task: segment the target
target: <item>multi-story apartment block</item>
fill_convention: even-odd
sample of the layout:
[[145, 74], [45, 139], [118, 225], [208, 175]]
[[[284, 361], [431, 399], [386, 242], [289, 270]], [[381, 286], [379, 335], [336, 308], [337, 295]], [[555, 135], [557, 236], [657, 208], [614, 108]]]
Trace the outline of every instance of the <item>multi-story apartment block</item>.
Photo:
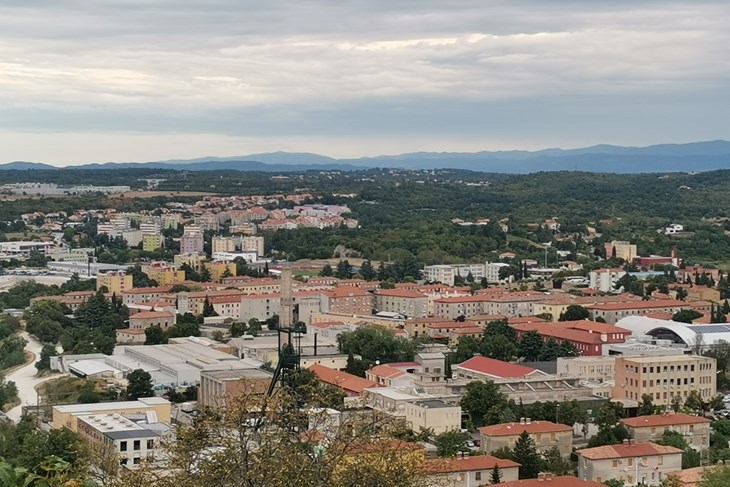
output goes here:
[[123, 303], [128, 306], [130, 305], [141, 304], [152, 302], [157, 302], [162, 300], [169, 295], [172, 285], [142, 288], [137, 288], [131, 289], [123, 293]]
[[607, 354], [603, 347], [608, 344], [623, 343], [632, 331], [612, 325], [586, 320], [579, 321], [540, 323], [517, 324], [512, 326], [517, 330], [518, 337], [522, 337], [527, 331], [535, 331], [542, 336], [545, 341], [551, 339], [561, 342], [566, 341], [574, 345], [582, 356], [599, 356]]
[[265, 251], [265, 246], [264, 237], [260, 236], [244, 236], [241, 241], [241, 250], [244, 252], [256, 252], [258, 258], [264, 257]]
[[104, 287], [111, 293], [121, 296], [123, 292], [133, 288], [133, 276], [127, 274], [123, 271], [109, 271], [105, 272], [100, 272], [97, 276], [97, 280], [96, 289], [98, 290]]
[[162, 247], [164, 242], [163, 237], [159, 234], [142, 234], [142, 245], [144, 251], [152, 252]]
[[695, 355], [672, 355], [670, 356], [659, 356], [617, 357], [615, 367], [615, 386], [612, 394], [614, 399], [627, 399], [640, 402], [644, 394], [651, 395], [654, 405], [663, 406], [670, 406], [677, 396], [681, 402], [685, 401], [691, 391], [697, 391], [704, 402], [709, 402], [716, 394], [716, 362], [714, 358]]
[[185, 271], [179, 270], [173, 265], [163, 262], [154, 262], [143, 268], [151, 280], [152, 279], [162, 286], [169, 285], [185, 281]]
[[341, 313], [353, 315], [358, 314], [372, 314], [374, 303], [374, 299], [373, 294], [363, 289], [356, 287], [341, 287], [330, 290], [322, 291], [321, 296], [321, 311], [325, 313]]
[[85, 440], [92, 450], [96, 449], [100, 450], [111, 447], [116, 455], [121, 466], [128, 469], [138, 469], [143, 462], [153, 462], [155, 452], [160, 446], [163, 436], [171, 430], [171, 425], [163, 423], [150, 422], [148, 417], [140, 424], [140, 419], [132, 415], [128, 417], [118, 414], [109, 413], [105, 414], [91, 414], [77, 417], [77, 430], [81, 438]]
[[576, 377], [586, 381], [601, 383], [612, 381], [615, 379], [615, 356], [607, 355], [603, 356], [577, 357], [562, 357], [557, 359], [557, 374], [561, 376]]
[[383, 311], [399, 313], [408, 317], [422, 317], [427, 315], [428, 305], [428, 297], [424, 294], [414, 291], [402, 289], [381, 289], [376, 292], [374, 300], [375, 304], [375, 310], [379, 312]]
[[614, 324], [621, 319], [628, 316], [640, 316], [658, 312], [674, 314], [683, 309], [691, 308], [701, 312], [710, 311], [711, 303], [689, 303], [677, 300], [650, 300], [648, 301], [641, 301], [623, 302], [600, 304], [587, 306], [593, 320], [601, 318], [607, 323]]
[[267, 390], [272, 378], [272, 373], [259, 369], [245, 369], [241, 370], [225, 370], [201, 372], [200, 379], [199, 398], [198, 402], [199, 406], [215, 408], [225, 408], [227, 402], [245, 394], [264, 394]]
[[640, 443], [633, 440], [624, 440], [624, 444], [616, 445], [609, 445], [592, 448], [577, 450], [578, 460], [578, 477], [582, 479], [603, 482], [614, 479], [621, 481], [628, 487], [635, 486], [640, 483], [650, 486], [659, 486], [668, 474], [680, 470], [682, 466], [682, 450], [671, 446], [664, 446], [653, 443]]
[[626, 241], [617, 241], [613, 241], [604, 245], [606, 253], [606, 258], [610, 258], [613, 256], [628, 263], [632, 263], [637, 256], [638, 258], [637, 246]]
[[654, 442], [661, 441], [665, 431], [672, 431], [680, 433], [691, 447], [697, 450], [704, 450], [710, 447], [710, 420], [704, 417], [678, 413], [666, 412], [658, 415], [648, 415], [622, 419], [621, 421], [627, 428], [632, 438], [639, 442]]
[[488, 453], [504, 447], [514, 448], [515, 444], [522, 433], [526, 432], [534, 442], [539, 453], [544, 453], [556, 446], [563, 457], [569, 457], [572, 451], [573, 437], [573, 430], [572, 426], [554, 423], [550, 421], [532, 421], [528, 418], [522, 418], [519, 422], [503, 423], [479, 428], [481, 440], [481, 449]]
[[589, 276], [589, 288], [592, 289], [607, 293], [613, 292], [617, 290], [617, 281], [626, 274], [626, 271], [620, 268], [604, 268], [590, 271]]
[[180, 253], [186, 254], [187, 253], [202, 253], [204, 249], [204, 241], [202, 229], [196, 225], [185, 225], [184, 232], [180, 239]]
[[231, 237], [213, 236], [211, 242], [211, 250], [212, 254], [220, 252], [236, 252], [237, 248], [236, 239]]
[[487, 300], [487, 296], [481, 295], [475, 295], [473, 296], [457, 296], [437, 299], [433, 301], [434, 305], [434, 314], [438, 317], [452, 320], [462, 316], [467, 318], [485, 313], [484, 308]]
[[422, 401], [407, 403], [405, 407], [405, 420], [407, 425], [414, 431], [418, 431], [430, 429], [437, 435], [445, 432], [459, 430], [461, 426], [462, 411], [460, 406], [447, 403], [441, 400], [426, 400]]
[[212, 282], [221, 282], [221, 278], [235, 276], [236, 274], [236, 264], [231, 261], [215, 261], [213, 262], [208, 262], [203, 264], [210, 273]]

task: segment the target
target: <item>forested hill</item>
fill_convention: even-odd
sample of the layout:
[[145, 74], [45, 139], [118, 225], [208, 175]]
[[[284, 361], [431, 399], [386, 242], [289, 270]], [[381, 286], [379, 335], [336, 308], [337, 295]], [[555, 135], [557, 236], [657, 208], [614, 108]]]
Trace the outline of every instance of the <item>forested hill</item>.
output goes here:
[[[175, 160], [148, 162], [113, 162], [75, 166], [79, 169], [173, 169], [193, 171], [229, 170], [271, 172], [316, 170], [335, 171], [352, 171], [371, 168], [434, 169], [462, 169], [487, 172], [521, 174], [545, 171], [572, 171], [627, 173], [690, 171], [705, 171], [730, 168], [730, 142], [721, 140], [680, 144], [664, 144], [645, 147], [626, 147], [610, 145], [602, 145], [573, 149], [547, 149], [536, 151], [521, 150], [465, 153], [451, 152], [422, 152], [344, 159], [336, 159], [317, 154], [280, 152], [248, 155], [233, 157], [209, 157], [186, 160]], [[15, 162], [0, 165], [0, 169], [48, 169], [53, 167], [37, 163]]]
[[[421, 264], [494, 258], [494, 252], [507, 249], [540, 258], [543, 251], [540, 243], [553, 241], [554, 247], [589, 252], [594, 244], [613, 239], [628, 240], [637, 243], [642, 254], [668, 254], [675, 244], [684, 257], [696, 261], [730, 265], [730, 238], [725, 232], [730, 230], [730, 170], [691, 174], [684, 173], [628, 175], [569, 172], [544, 172], [527, 175], [490, 174], [452, 170], [431, 171], [369, 170], [350, 172], [316, 171], [280, 174], [221, 171], [191, 173], [166, 170], [0, 171], [0, 182], [53, 181], [62, 184], [127, 184], [138, 188], [144, 185], [141, 178], [164, 178], [156, 197], [150, 198], [106, 198], [100, 195], [56, 198], [10, 200], [10, 195], [0, 195], [0, 214], [5, 220], [19, 218], [21, 214], [39, 210], [51, 211], [111, 207], [130, 211], [153, 210], [173, 201], [194, 201], [200, 197], [186, 195], [186, 191], [207, 191], [226, 195], [308, 193], [317, 195], [317, 202], [346, 204], [360, 223], [360, 228], [303, 229], [265, 233], [268, 250], [276, 250], [293, 258], [328, 258], [337, 246], [343, 245], [374, 261], [414, 256]], [[578, 247], [540, 227], [541, 222], [558, 217], [564, 236], [586, 234], [588, 226], [595, 228], [602, 237], [589, 246]], [[671, 223], [682, 223], [688, 232], [680, 238], [666, 237], [660, 230]], [[496, 222], [486, 226], [460, 226], [451, 221], [456, 218], [468, 221], [486, 218]], [[496, 223], [501, 220], [509, 227], [506, 235]]]

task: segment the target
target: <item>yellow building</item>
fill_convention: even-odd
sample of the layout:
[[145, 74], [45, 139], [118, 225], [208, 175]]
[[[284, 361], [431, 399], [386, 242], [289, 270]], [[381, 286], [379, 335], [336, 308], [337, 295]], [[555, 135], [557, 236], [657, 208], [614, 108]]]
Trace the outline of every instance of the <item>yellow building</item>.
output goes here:
[[637, 245], [626, 241], [612, 241], [611, 244], [615, 252], [615, 256], [620, 259], [624, 260], [626, 262], [632, 262], [638, 255], [637, 249]]
[[654, 405], [661, 406], [669, 406], [676, 397], [683, 404], [691, 392], [696, 391], [705, 403], [709, 403], [717, 394], [716, 381], [717, 377], [716, 362], [714, 358], [695, 355], [673, 355], [669, 356], [657, 356], [617, 357], [615, 367], [615, 386], [613, 390], [613, 400], [629, 400], [640, 403], [644, 394], [651, 396]]
[[96, 289], [98, 290], [105, 286], [109, 293], [114, 293], [118, 296], [122, 296], [122, 293], [133, 288], [133, 279], [132, 275], [128, 275], [123, 271], [108, 271], [97, 275], [97, 280]]
[[138, 414], [155, 413], [159, 422], [167, 423], [171, 423], [171, 403], [165, 399], [156, 397], [142, 398], [135, 401], [105, 402], [93, 404], [79, 404], [61, 405], [53, 406], [52, 413], [52, 428], [67, 428], [75, 432], [78, 430], [77, 418], [81, 416], [87, 416], [91, 414]]
[[236, 265], [234, 262], [218, 261], [208, 262], [203, 264], [210, 273], [212, 283], [213, 282], [220, 282], [227, 270], [231, 277], [236, 275]]
[[161, 235], [157, 234], [145, 234], [142, 238], [143, 251], [148, 251], [152, 252], [162, 247], [163, 239]]
[[157, 282], [159, 286], [171, 285], [177, 283], [185, 281], [185, 271], [179, 270], [173, 265], [170, 265], [164, 262], [156, 262], [149, 265], [145, 272], [146, 272], [149, 277]]

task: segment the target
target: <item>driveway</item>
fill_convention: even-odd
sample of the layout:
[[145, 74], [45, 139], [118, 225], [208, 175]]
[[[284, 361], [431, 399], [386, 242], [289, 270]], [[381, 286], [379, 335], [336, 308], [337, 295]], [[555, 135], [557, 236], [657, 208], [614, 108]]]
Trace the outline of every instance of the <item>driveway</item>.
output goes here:
[[7, 375], [5, 380], [15, 382], [18, 390], [18, 395], [21, 404], [7, 412], [7, 416], [12, 420], [17, 423], [21, 417], [23, 405], [37, 405], [37, 394], [35, 390], [35, 386], [41, 383], [57, 376], [51, 376], [39, 378], [35, 377], [37, 370], [34, 363], [39, 359], [42, 346], [35, 338], [30, 336], [25, 331], [20, 334], [27, 341], [26, 350], [31, 352], [35, 355], [35, 359], [28, 364]]

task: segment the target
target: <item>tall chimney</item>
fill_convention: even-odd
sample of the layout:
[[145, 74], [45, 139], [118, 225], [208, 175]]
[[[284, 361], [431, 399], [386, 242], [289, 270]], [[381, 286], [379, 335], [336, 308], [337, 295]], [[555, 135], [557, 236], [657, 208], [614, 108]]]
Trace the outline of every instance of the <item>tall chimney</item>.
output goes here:
[[293, 320], [293, 303], [292, 280], [292, 276], [291, 269], [288, 262], [285, 262], [282, 267], [281, 276], [281, 289], [279, 323], [282, 328], [290, 327], [294, 325]]

